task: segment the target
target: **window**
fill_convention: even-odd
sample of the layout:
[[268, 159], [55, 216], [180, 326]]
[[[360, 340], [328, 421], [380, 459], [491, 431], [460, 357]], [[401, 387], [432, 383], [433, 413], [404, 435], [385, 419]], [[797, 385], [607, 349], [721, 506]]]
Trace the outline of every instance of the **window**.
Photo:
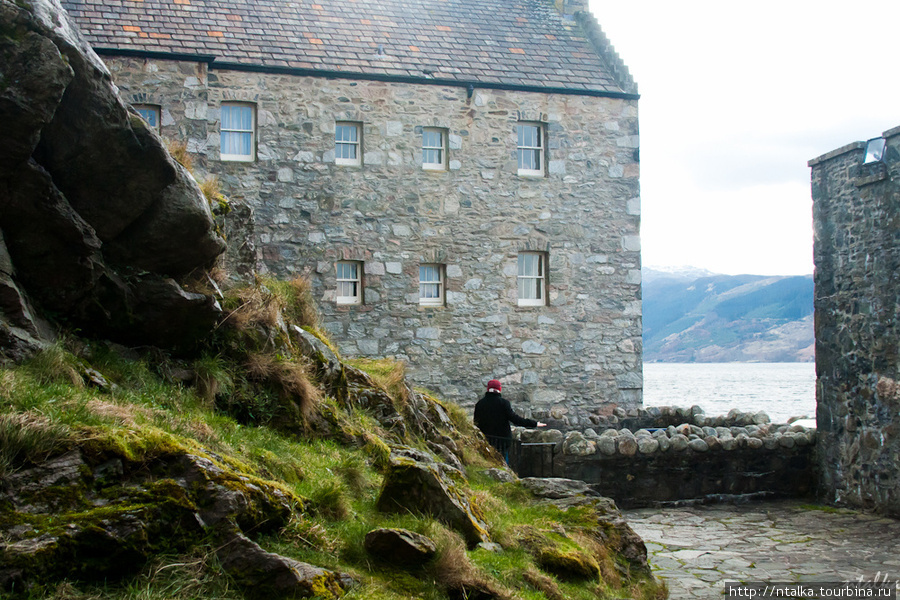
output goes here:
[[447, 166], [447, 130], [438, 128], [424, 128], [422, 136], [422, 163], [423, 169], [432, 170], [446, 170]]
[[255, 111], [253, 105], [236, 103], [223, 103], [221, 107], [220, 139], [221, 143], [220, 159], [224, 161], [255, 161]]
[[419, 304], [426, 306], [442, 306], [444, 303], [444, 269], [443, 265], [437, 264], [421, 264], [419, 270]]
[[362, 295], [361, 292], [361, 263], [356, 261], [343, 261], [337, 263], [337, 285], [336, 302], [339, 304], [361, 304]]
[[138, 104], [133, 106], [135, 109], [150, 127], [159, 133], [160, 127], [160, 119], [161, 107], [157, 105]]
[[335, 163], [339, 165], [361, 165], [361, 151], [362, 147], [361, 142], [361, 124], [349, 122], [337, 122], [335, 129]]
[[517, 128], [517, 138], [518, 174], [529, 176], [544, 176], [544, 145], [545, 139], [543, 125], [539, 123], [518, 123]]
[[517, 277], [518, 287], [518, 306], [541, 306], [546, 305], [546, 254], [537, 252], [521, 252], [518, 256], [518, 273]]

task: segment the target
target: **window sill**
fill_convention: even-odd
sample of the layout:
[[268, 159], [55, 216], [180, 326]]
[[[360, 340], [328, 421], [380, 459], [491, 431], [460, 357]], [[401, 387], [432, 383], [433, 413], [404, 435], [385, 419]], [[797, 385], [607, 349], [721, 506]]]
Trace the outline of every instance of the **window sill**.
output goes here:
[[252, 163], [256, 161], [255, 156], [241, 155], [220, 155], [220, 161], [225, 162], [241, 162]]
[[521, 169], [517, 171], [517, 175], [520, 177], [534, 179], [542, 179], [547, 177], [543, 171], [523, 170]]

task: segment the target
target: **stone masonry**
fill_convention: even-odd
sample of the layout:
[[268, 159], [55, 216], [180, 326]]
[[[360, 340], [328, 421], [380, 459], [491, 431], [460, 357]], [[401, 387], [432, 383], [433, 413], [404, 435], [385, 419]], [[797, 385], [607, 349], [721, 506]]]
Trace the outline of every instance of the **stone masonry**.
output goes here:
[[[229, 240], [232, 260], [238, 247], [256, 247], [256, 269], [283, 278], [305, 275], [312, 282], [327, 331], [345, 356], [394, 357], [408, 362], [410, 377], [418, 384], [463, 404], [474, 404], [489, 379], [498, 378], [519, 412], [561, 416], [573, 425], [590, 423], [590, 417], [615, 406], [636, 407], [642, 402], [639, 161], [637, 97], [632, 81], [625, 92], [516, 89], [496, 83], [438, 84], [426, 80], [305, 75], [250, 67], [221, 67], [210, 59], [106, 49], [102, 53], [123, 95], [135, 104], [159, 105], [161, 136], [186, 142], [200, 169], [218, 177], [226, 194], [253, 210], [253, 235], [247, 240]], [[233, 100], [253, 105], [257, 122], [255, 162], [220, 161], [221, 104]], [[541, 252], [548, 262], [546, 306], [517, 305], [517, 255], [522, 251]], [[546, 137], [544, 177], [517, 175], [517, 122], [542, 123]], [[335, 160], [335, 124], [342, 121], [362, 124], [362, 166], [338, 165]], [[337, 304], [336, 261], [358, 261], [362, 266], [362, 304]], [[422, 127], [441, 127], [448, 135], [446, 170], [422, 169]], [[439, 307], [419, 304], [419, 268], [423, 263], [443, 266], [446, 296]], [[102, 40], [96, 21], [85, 7], [75, 15]], [[530, 2], [542, 10], [519, 21], [552, 20], [541, 3]], [[571, 19], [561, 31], [581, 31]]]
[[886, 148], [882, 159], [864, 164], [866, 143], [856, 142], [811, 160], [815, 243], [815, 315], [820, 487], [826, 500], [900, 516], [900, 355], [900, 323], [897, 316], [900, 309], [900, 184], [900, 126], [884, 133]]

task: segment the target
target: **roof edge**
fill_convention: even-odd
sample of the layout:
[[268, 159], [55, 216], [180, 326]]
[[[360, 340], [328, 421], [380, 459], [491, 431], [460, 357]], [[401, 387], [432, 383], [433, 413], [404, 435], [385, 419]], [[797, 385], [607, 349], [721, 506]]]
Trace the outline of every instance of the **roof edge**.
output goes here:
[[813, 167], [819, 164], [848, 153], [861, 150], [865, 150], [866, 145], [866, 141], [855, 141], [841, 147], [809, 160], [807, 164], [809, 167]]
[[575, 12], [575, 20], [584, 30], [586, 37], [599, 55], [608, 65], [618, 84], [625, 93], [638, 95], [638, 87], [628, 68], [604, 32], [595, 16], [589, 10]]
[[101, 56], [117, 56], [166, 60], [176, 60], [207, 63], [210, 69], [289, 75], [319, 77], [334, 79], [345, 79], [447, 86], [515, 91], [616, 98], [630, 100], [639, 100], [639, 95], [635, 92], [623, 92], [543, 86], [535, 86], [448, 79], [364, 73], [333, 70], [325, 70], [218, 61], [215, 56], [208, 55], [173, 53], [98, 47], [93, 50]]
[[211, 64], [215, 59], [215, 55], [208, 55], [184, 53], [161, 52], [130, 49], [113, 48], [93, 47], [94, 52], [101, 56], [118, 56], [140, 58], [152, 58], [166, 60], [177, 60], [195, 62], [201, 62]]

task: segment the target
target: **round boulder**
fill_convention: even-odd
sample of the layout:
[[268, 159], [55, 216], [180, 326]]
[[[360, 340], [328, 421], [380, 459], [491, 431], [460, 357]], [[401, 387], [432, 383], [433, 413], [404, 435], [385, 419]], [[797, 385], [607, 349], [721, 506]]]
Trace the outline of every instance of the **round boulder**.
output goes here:
[[697, 452], [705, 452], [709, 450], [709, 446], [705, 440], [699, 439], [695, 439], [688, 442], [688, 446], [693, 450]]
[[676, 434], [671, 437], [671, 448], [676, 451], [681, 451], [685, 450], [689, 447], [689, 443], [688, 438], [684, 435], [680, 434]]
[[372, 556], [382, 561], [406, 567], [416, 567], [424, 564], [433, 558], [436, 553], [436, 545], [429, 537], [404, 529], [382, 528], [373, 530], [366, 534], [364, 542], [364, 549]]
[[638, 436], [637, 441], [638, 449], [641, 454], [651, 454], [655, 452], [659, 449], [660, 445], [658, 440], [648, 435], [646, 436]]
[[616, 452], [616, 438], [613, 436], [608, 436], [604, 435], [596, 440], [597, 447], [600, 453], [606, 456], [613, 456]]
[[620, 435], [617, 439], [618, 452], [625, 456], [634, 456], [637, 451], [638, 447], [637, 443], [634, 437], [629, 435]]

